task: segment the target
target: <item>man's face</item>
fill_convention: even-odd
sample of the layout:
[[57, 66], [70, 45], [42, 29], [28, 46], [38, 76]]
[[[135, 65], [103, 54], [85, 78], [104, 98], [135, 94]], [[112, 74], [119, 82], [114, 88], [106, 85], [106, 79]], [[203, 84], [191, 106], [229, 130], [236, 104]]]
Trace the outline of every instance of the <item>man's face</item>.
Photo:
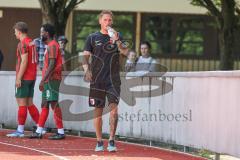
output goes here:
[[146, 44], [142, 44], [140, 50], [141, 48], [141, 55], [144, 56], [148, 56], [149, 54], [149, 49], [147, 45]]
[[136, 53], [132, 51], [130, 53], [129, 51], [128, 59], [131, 61], [135, 61], [136, 57]]
[[100, 18], [99, 19], [99, 24], [101, 25], [101, 29], [106, 30], [107, 30], [107, 27], [112, 25], [113, 23], [112, 16], [109, 14], [105, 14]]
[[15, 29], [14, 28], [16, 39], [20, 39], [21, 32], [19, 30]]
[[65, 49], [66, 45], [65, 41], [61, 40], [62, 41], [58, 41], [60, 49]]
[[48, 32], [45, 31], [43, 27], [41, 27], [40, 32], [41, 39], [44, 43], [48, 38]]

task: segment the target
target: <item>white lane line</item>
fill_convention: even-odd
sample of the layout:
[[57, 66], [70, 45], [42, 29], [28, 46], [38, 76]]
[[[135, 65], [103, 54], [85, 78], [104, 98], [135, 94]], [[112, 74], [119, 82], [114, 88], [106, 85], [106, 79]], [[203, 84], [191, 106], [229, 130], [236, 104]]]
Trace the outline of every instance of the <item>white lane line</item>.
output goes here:
[[[92, 147], [91, 149], [87, 148], [77, 149], [67, 148], [69, 149], [61, 148], [34, 148], [37, 149], [50, 150], [56, 150], [69, 151], [94, 151], [94, 150]], [[125, 149], [118, 149], [118, 151], [121, 150], [123, 151]]]
[[95, 149], [86, 149], [88, 148], [84, 149], [74, 149], [68, 148], [70, 149], [60, 148], [34, 148], [37, 149], [50, 150], [62, 150], [67, 151], [67, 150], [71, 151], [72, 149], [73, 151], [77, 150], [75, 151], [80, 150], [87, 150], [92, 151]]
[[30, 148], [24, 146], [16, 145], [8, 143], [0, 142], [0, 144], [11, 146], [22, 148], [34, 151], [42, 153], [48, 155], [52, 156], [59, 159], [60, 160], [70, 160], [70, 159], [60, 156], [56, 155], [52, 153], [47, 152], [36, 149]]

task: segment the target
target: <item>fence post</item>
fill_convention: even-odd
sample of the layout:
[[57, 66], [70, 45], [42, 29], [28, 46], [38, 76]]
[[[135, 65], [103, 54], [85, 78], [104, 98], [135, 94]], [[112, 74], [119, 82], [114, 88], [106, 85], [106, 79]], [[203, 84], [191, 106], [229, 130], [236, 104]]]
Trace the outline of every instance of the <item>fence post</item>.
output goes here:
[[220, 160], [220, 153], [216, 153], [215, 156], [215, 160]]
[[190, 148], [191, 147], [185, 146], [184, 147], [184, 152], [189, 152]]
[[4, 123], [0, 123], [0, 129], [3, 129], [4, 127]]

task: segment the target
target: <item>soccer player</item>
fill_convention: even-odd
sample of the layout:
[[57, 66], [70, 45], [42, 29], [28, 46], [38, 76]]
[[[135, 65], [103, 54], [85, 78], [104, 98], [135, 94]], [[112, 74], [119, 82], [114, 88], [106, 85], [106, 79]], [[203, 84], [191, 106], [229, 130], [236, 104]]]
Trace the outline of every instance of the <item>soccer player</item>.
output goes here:
[[[128, 51], [127, 47], [124, 46], [119, 37], [119, 33], [112, 29], [111, 30], [111, 34], [108, 32], [113, 23], [113, 15], [111, 11], [102, 11], [99, 16], [99, 23], [101, 27], [100, 31], [90, 34], [87, 38], [84, 51], [84, 57], [83, 66], [85, 74], [85, 79], [91, 82], [90, 83], [89, 106], [95, 107], [94, 110], [95, 117], [94, 121], [95, 131], [96, 129], [97, 144], [94, 151], [103, 151], [104, 149], [102, 138], [102, 117], [103, 109], [105, 105], [105, 98], [108, 97], [108, 106], [110, 110], [110, 134], [108, 146], [107, 148], [110, 153], [117, 150], [114, 139], [117, 126], [118, 118], [118, 106], [120, 94], [120, 87], [121, 83], [120, 78], [120, 71], [119, 58], [120, 54], [127, 55]], [[89, 61], [90, 55], [92, 59], [90, 64]]]
[[62, 76], [62, 58], [60, 50], [59, 45], [56, 40], [54, 40], [55, 31], [54, 26], [53, 26], [49, 24], [44, 24], [42, 27], [41, 31], [41, 35], [42, 39], [47, 45], [46, 52], [45, 50], [44, 64], [42, 72], [42, 79], [39, 86], [40, 91], [42, 91], [42, 108], [39, 120], [37, 130], [29, 137], [32, 138], [42, 138], [42, 134], [43, 128], [48, 117], [49, 111], [49, 105], [51, 105], [51, 107], [54, 112], [54, 118], [57, 128], [58, 128], [57, 133], [49, 137], [49, 139], [56, 140], [64, 139], [65, 137], [63, 126], [61, 109], [58, 103], [59, 93], [59, 87], [61, 82]]
[[16, 55], [17, 56], [16, 73], [16, 83], [15, 81], [16, 92], [15, 94], [18, 106], [18, 126], [16, 131], [10, 134], [7, 134], [8, 137], [24, 137], [24, 127], [27, 116], [27, 112], [28, 110], [30, 114], [35, 123], [37, 124], [39, 117], [39, 112], [37, 108], [33, 103], [34, 86], [35, 84], [37, 69], [37, 58], [35, 50], [36, 50], [31, 38], [29, 38], [27, 34], [28, 32], [28, 27], [26, 23], [24, 22], [17, 22], [14, 26], [13, 28], [15, 32], [16, 40], [17, 38], [20, 42], [18, 43]]

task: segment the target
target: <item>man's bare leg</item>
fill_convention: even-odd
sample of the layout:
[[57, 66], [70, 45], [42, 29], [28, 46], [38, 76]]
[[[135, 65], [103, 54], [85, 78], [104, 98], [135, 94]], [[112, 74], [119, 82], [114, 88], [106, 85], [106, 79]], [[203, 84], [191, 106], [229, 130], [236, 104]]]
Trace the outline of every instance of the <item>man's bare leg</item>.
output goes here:
[[115, 135], [117, 127], [118, 121], [118, 108], [117, 104], [113, 103], [109, 104], [109, 106], [111, 111], [110, 112], [110, 117], [109, 121], [110, 127], [110, 135], [109, 140], [113, 140], [115, 139]]
[[96, 132], [97, 141], [102, 141], [102, 119], [103, 107], [96, 107], [94, 111], [94, 124]]

